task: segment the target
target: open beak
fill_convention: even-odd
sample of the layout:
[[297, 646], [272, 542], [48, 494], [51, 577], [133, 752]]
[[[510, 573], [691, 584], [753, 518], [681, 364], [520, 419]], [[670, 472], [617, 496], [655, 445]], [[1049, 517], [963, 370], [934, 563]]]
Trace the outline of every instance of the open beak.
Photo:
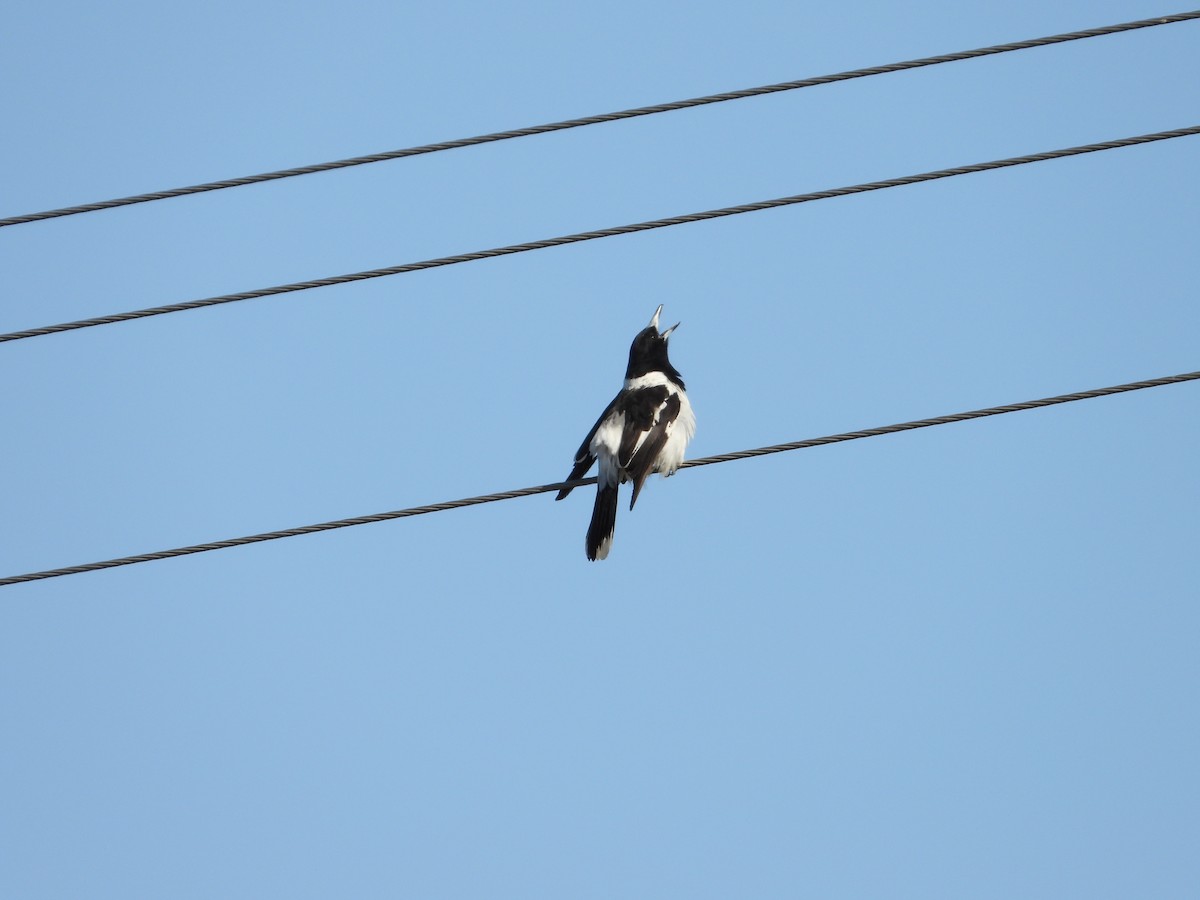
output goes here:
[[[664, 305], [660, 304], [657, 308], [648, 326], [658, 330], [660, 316]], [[668, 338], [673, 331], [682, 323], [677, 323], [659, 335], [664, 339]]]

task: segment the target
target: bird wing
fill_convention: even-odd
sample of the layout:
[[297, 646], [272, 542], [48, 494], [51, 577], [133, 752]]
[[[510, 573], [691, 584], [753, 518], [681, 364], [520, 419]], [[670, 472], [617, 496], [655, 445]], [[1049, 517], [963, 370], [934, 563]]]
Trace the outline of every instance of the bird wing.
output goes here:
[[[648, 476], [654, 471], [660, 456], [670, 436], [671, 427], [679, 416], [681, 408], [680, 396], [676, 393], [668, 393], [665, 386], [657, 389], [669, 394], [655, 405], [653, 418], [648, 427], [642, 434], [628, 459], [622, 454], [623, 465], [634, 485], [630, 508], [632, 509]], [[629, 437], [628, 422], [625, 437]]]
[[[620, 395], [618, 395], [606, 408], [589, 431], [575, 455], [573, 468], [565, 481], [572, 481], [582, 478], [596, 461], [596, 457], [591, 453], [590, 445], [596, 433], [601, 425], [617, 405]], [[563, 488], [556, 496], [556, 501], [564, 499], [574, 488]]]
[[628, 468], [658, 419], [659, 413], [670, 392], [664, 384], [627, 391], [614, 408], [614, 415], [622, 416], [622, 430], [620, 443], [617, 452], [617, 466], [624, 471]]

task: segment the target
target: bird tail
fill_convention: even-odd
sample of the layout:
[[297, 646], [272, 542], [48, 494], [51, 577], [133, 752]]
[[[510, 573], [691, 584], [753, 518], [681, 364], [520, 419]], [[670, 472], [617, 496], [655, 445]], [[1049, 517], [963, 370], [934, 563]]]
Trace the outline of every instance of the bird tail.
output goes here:
[[614, 535], [618, 496], [616, 484], [609, 485], [601, 483], [598, 488], [592, 516], [586, 539], [586, 547], [588, 560], [604, 560], [609, 553]]

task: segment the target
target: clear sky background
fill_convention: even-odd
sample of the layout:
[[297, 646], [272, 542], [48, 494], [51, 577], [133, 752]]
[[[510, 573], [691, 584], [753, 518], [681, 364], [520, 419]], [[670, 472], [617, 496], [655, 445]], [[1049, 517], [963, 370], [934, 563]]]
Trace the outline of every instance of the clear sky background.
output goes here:
[[[1197, 384], [1188, 384], [653, 478], [603, 564], [583, 558], [591, 489], [556, 505], [549, 495], [0, 589], [0, 895], [13, 898], [620, 897], [1189, 898], [1200, 881], [1200, 589]], [[1200, 369], [1197, 240], [1200, 223], [1199, 137], [0, 345], [4, 422], [0, 576], [556, 481], [622, 378], [629, 342], [660, 302], [699, 421], [693, 457]], [[969, 3], [351, 3], [8, 3], [0, 39], [0, 217], [1181, 11], [1164, 0]], [[7, 331], [1200, 123], [1200, 23], [1188, 23], [653, 117], [0, 230], [0, 330]]]

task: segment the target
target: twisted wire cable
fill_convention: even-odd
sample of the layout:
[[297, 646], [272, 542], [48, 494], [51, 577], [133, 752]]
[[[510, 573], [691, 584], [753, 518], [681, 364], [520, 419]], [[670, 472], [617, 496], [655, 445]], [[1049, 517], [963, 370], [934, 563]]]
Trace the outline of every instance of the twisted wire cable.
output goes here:
[[[598, 479], [592, 477], [523, 488], [388, 512], [350, 518], [102, 561], [0, 578], [0, 586], [4, 586], [211, 551], [359, 525], [410, 517], [533, 495], [594, 484]], [[1200, 379], [1200, 371], [1186, 373], [929, 418], [706, 457], [684, 462], [681, 468], [686, 469], [901, 432], [1061, 404]]]
[[253, 184], [540, 134], [758, 96], [1010, 52], [1187, 21], [1200, 18], [1200, 10], [1186, 12], [1036, 38], [780, 83], [738, 90], [516, 129], [275, 171], [4, 218], [0, 219], [2, 227]]
[[1200, 134], [1200, 124], [1189, 127], [1054, 150], [854, 185], [573, 234], [370, 270], [125, 312], [0, 334], [0, 342], [6, 342], [276, 295], [406, 273], [672, 226], [930, 181], [946, 178]]

